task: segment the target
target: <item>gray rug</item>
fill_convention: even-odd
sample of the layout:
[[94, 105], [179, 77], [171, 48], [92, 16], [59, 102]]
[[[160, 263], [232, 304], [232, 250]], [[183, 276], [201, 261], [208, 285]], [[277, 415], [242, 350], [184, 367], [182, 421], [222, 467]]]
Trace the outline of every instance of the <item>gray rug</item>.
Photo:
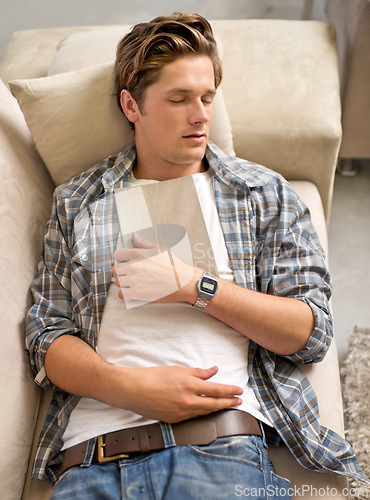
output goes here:
[[[346, 438], [352, 445], [356, 453], [360, 465], [365, 475], [370, 478], [370, 328], [355, 326], [355, 327], [349, 339], [348, 349], [348, 353], [341, 370]], [[368, 490], [364, 484], [358, 481], [351, 481], [350, 485], [356, 493], [353, 497], [355, 499], [369, 499], [370, 490]], [[361, 491], [365, 487], [366, 491]]]

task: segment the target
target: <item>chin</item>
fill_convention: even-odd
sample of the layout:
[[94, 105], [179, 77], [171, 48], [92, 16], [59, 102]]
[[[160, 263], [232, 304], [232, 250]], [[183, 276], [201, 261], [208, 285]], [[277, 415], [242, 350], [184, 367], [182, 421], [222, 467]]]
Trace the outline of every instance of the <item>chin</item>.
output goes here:
[[184, 152], [184, 158], [187, 157], [189, 161], [189, 163], [196, 161], [200, 161], [204, 158], [206, 149], [206, 146], [201, 145], [203, 146], [200, 146]]

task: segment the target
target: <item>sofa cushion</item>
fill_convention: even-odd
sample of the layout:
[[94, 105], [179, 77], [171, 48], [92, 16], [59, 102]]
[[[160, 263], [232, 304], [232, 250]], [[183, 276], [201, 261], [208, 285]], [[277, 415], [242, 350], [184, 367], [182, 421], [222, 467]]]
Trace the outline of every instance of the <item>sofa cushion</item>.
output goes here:
[[116, 47], [119, 42], [130, 29], [129, 25], [108, 27], [89, 31], [84, 31], [72, 34], [61, 40], [51, 61], [48, 71], [49, 76], [55, 74], [82, 69], [91, 66], [109, 61], [114, 61], [116, 56]]
[[[61, 40], [53, 57], [50, 63], [48, 74], [49, 75], [80, 69], [97, 64], [107, 62], [115, 59], [116, 55], [116, 48], [119, 42], [130, 29], [130, 25], [121, 25], [119, 26], [111, 26], [74, 33]], [[220, 56], [222, 59], [223, 49], [222, 41], [216, 35], [216, 40]]]
[[[106, 157], [122, 150], [133, 140], [134, 135], [128, 121], [119, 109], [114, 94], [114, 81], [113, 62], [108, 62], [77, 70], [37, 79], [9, 81], [10, 89], [18, 101], [37, 147], [56, 185], [61, 183], [91, 167]], [[209, 138], [228, 154], [233, 154], [231, 126], [220, 88], [214, 100], [214, 115]]]
[[98, 26], [71, 26], [67, 27], [48, 28], [31, 30], [20, 30], [13, 32], [7, 45], [0, 59], [0, 77], [6, 85], [12, 79], [28, 78], [37, 78], [47, 76], [50, 63], [54, 55], [59, 42], [70, 35], [77, 32], [93, 30], [97, 30]]

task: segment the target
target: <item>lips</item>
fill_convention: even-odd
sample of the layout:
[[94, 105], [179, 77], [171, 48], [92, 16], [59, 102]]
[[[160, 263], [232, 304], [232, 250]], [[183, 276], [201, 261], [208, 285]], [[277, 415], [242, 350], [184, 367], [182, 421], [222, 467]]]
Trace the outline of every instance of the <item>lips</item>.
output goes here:
[[197, 138], [197, 139], [201, 138], [206, 137], [206, 134], [204, 133], [195, 133], [191, 134], [185, 135], [182, 137], [187, 138]]

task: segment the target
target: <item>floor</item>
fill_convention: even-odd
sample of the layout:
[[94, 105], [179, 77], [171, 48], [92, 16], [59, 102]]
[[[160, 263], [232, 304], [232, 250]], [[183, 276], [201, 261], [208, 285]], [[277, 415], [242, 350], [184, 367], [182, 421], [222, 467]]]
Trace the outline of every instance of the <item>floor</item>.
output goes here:
[[[74, 25], [131, 24], [148, 20], [160, 14], [168, 14], [175, 10], [199, 13], [210, 19], [233, 18], [268, 18], [301, 19], [304, 7], [304, 0], [156, 0], [136, 0], [132, 2], [125, 0], [107, 0], [103, 2], [96, 0], [65, 0], [61, 2], [52, 2], [45, 0], [1, 0], [0, 31], [0, 55], [4, 49], [13, 31], [18, 30]], [[352, 331], [355, 324], [370, 326], [369, 292], [370, 274], [369, 268], [370, 226], [370, 161], [363, 163], [359, 174], [351, 178], [336, 176], [332, 213], [329, 230], [330, 266], [334, 291], [332, 303], [340, 362], [344, 358], [347, 349], [346, 340]], [[325, 20], [325, 0], [314, 0], [311, 18], [317, 20]]]
[[369, 260], [370, 252], [370, 160], [363, 160], [360, 165], [360, 172], [355, 177], [342, 177], [337, 174], [335, 180], [331, 219], [329, 226], [329, 245], [330, 265], [333, 287], [333, 297], [332, 304], [340, 362], [346, 354], [347, 348], [346, 340], [356, 324], [360, 326], [370, 326], [370, 294], [369, 290], [370, 276]]

